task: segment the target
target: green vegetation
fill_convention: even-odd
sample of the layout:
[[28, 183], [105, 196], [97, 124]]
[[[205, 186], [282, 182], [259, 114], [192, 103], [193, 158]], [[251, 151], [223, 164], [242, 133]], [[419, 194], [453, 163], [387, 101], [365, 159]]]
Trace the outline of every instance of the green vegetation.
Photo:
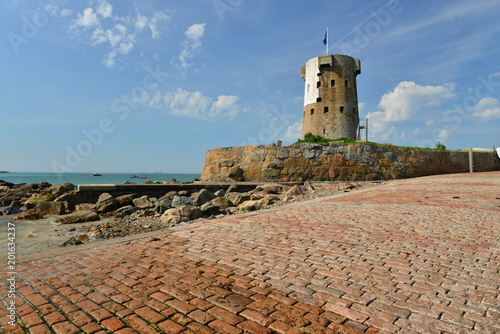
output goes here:
[[370, 142], [353, 140], [345, 138], [335, 139], [331, 139], [325, 138], [319, 135], [314, 135], [311, 133], [307, 133], [303, 139], [299, 139], [295, 144], [306, 143], [328, 143], [332, 142], [334, 143], [357, 144], [370, 144], [387, 147], [394, 147], [411, 151], [412, 150], [417, 150], [432, 151], [436, 150], [441, 151], [446, 151], [446, 146], [438, 141], [435, 148], [421, 147], [401, 146], [397, 146], [392, 144], [386, 143], [382, 144], [374, 142]]
[[45, 201], [52, 201], [56, 199], [56, 196], [51, 193], [46, 193], [44, 194], [43, 194], [38, 197], [34, 198], [31, 200], [32, 202]]
[[442, 151], [446, 151], [446, 146], [443, 144], [439, 142], [441, 141], [437, 141], [436, 146], [436, 150]]

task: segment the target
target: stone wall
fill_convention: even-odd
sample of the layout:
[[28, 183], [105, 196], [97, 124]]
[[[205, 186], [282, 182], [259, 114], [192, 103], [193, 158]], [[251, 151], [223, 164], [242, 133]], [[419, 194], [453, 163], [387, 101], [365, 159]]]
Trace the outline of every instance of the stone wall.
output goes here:
[[[232, 180], [259, 181], [350, 180], [362, 181], [395, 179], [440, 174], [469, 172], [469, 152], [463, 152], [410, 150], [394, 147], [369, 144], [312, 144], [306, 143], [285, 147], [254, 145], [235, 147], [218, 148], [207, 151], [201, 179], [205, 181], [228, 181]], [[500, 170], [500, 160], [495, 153], [478, 153], [474, 152], [473, 157], [475, 171], [489, 171]]]

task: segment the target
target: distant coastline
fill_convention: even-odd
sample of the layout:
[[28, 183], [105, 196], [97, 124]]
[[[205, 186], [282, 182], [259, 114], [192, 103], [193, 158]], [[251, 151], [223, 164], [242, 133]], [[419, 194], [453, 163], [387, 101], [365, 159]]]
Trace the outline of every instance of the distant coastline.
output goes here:
[[5, 174], [10, 172], [7, 171], [0, 171], [0, 173], [4, 173]]
[[75, 185], [86, 184], [122, 184], [126, 181], [136, 183], [143, 183], [149, 181], [172, 181], [172, 179], [182, 182], [190, 182], [201, 177], [200, 173], [103, 173], [99, 173], [103, 176], [96, 177], [91, 173], [65, 173], [61, 174], [55, 173], [41, 173], [19, 172], [1, 173], [0, 180], [16, 184], [27, 183], [38, 183], [47, 182], [51, 184], [61, 184], [68, 182]]

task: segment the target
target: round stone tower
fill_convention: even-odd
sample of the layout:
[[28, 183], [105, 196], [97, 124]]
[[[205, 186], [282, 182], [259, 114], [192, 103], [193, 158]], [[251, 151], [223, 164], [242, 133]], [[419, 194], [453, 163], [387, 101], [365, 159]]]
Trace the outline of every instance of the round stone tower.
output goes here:
[[309, 60], [301, 69], [301, 75], [305, 82], [305, 93], [302, 137], [309, 133], [331, 139], [337, 139], [341, 138], [356, 139], [359, 122], [356, 76], [361, 73], [360, 60], [344, 55], [335, 54], [316, 57]]

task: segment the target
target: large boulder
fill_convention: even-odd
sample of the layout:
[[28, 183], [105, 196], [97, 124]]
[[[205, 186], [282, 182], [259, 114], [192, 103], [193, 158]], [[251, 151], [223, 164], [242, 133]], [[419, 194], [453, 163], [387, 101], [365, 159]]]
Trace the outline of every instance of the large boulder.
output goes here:
[[155, 207], [155, 204], [151, 201], [147, 195], [141, 196], [143, 197], [133, 199], [133, 203], [135, 207], [142, 209], [146, 209]]
[[247, 212], [259, 210], [261, 209], [263, 205], [263, 201], [261, 200], [249, 200], [251, 201], [246, 201], [238, 205], [238, 210], [243, 212]]
[[120, 207], [125, 206], [131, 205], [133, 204], [133, 200], [135, 196], [135, 194], [125, 194], [127, 195], [123, 195], [116, 197], [116, 201], [117, 201]]
[[164, 199], [156, 201], [155, 206], [156, 212], [163, 214], [165, 211], [171, 208], [172, 201], [170, 199], [166, 198], [164, 198]]
[[220, 209], [223, 210], [228, 209], [226, 208], [234, 206], [234, 203], [230, 201], [227, 197], [217, 197], [210, 202], [211, 203], [212, 203], [219, 206]]
[[281, 192], [282, 190], [282, 186], [278, 184], [276, 184], [270, 183], [272, 184], [267, 184], [261, 185], [256, 188], [256, 191], [263, 191], [269, 194], [276, 194]]
[[193, 202], [194, 202], [195, 205], [200, 206], [207, 203], [216, 197], [214, 194], [206, 189], [201, 189], [197, 194]]
[[223, 197], [227, 194], [226, 193], [224, 189], [219, 189], [221, 190], [218, 190], [213, 194], [217, 197]]
[[236, 206], [237, 206], [245, 201], [250, 200], [250, 194], [246, 193], [231, 192], [226, 195], [226, 199], [227, 198]]
[[116, 200], [113, 196], [108, 193], [102, 193], [99, 197], [97, 202], [96, 205], [96, 211], [102, 213], [104, 213], [116, 210], [119, 206], [118, 202]]
[[56, 223], [67, 224], [81, 223], [86, 222], [95, 221], [99, 220], [99, 218], [98, 214], [92, 211], [80, 211], [65, 215], [60, 217], [55, 220]]
[[52, 194], [61, 195], [66, 192], [73, 190], [75, 187], [74, 185], [68, 182], [66, 182], [62, 185], [58, 184], [54, 184], [47, 188], [46, 191], [52, 193]]
[[177, 207], [184, 206], [194, 206], [194, 204], [192, 200], [188, 197], [184, 196], [179, 196], [177, 195], [173, 197], [172, 201], [171, 206], [175, 208]]
[[166, 193], [166, 194], [159, 198], [159, 202], [160, 201], [164, 199], [167, 199], [172, 200], [174, 196], [178, 195], [177, 191], [170, 191]]
[[293, 187], [289, 189], [286, 193], [286, 196], [292, 196], [299, 195], [303, 195], [303, 192], [299, 185], [294, 185]]
[[220, 213], [220, 206], [214, 203], [205, 203], [205, 204], [201, 206], [202, 215], [205, 216], [209, 216], [216, 215]]
[[191, 206], [179, 206], [181, 207], [173, 208], [168, 210], [161, 216], [160, 221], [166, 224], [178, 224], [178, 223], [196, 219], [202, 216], [202, 212], [200, 208], [195, 207]]
[[29, 210], [28, 213], [36, 214], [43, 217], [43, 216], [48, 215], [62, 215], [66, 213], [67, 203], [65, 202], [40, 201], [39, 201], [38, 200], [35, 207]]

